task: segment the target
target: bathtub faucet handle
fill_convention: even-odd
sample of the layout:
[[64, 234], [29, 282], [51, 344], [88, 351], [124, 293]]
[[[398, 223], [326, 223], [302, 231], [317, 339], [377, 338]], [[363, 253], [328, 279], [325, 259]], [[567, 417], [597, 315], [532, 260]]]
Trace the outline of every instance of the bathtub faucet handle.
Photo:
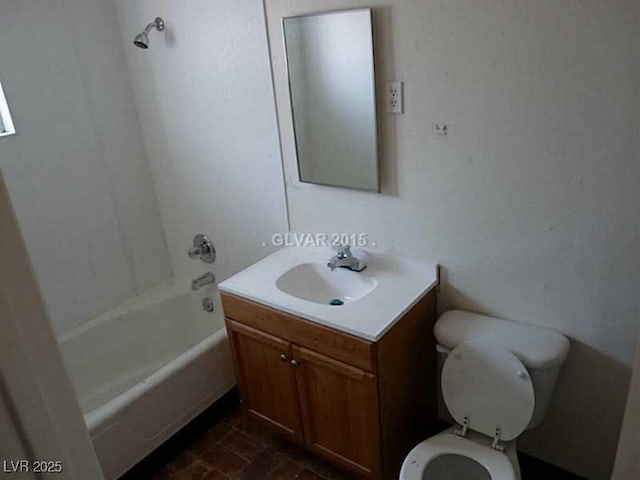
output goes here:
[[207, 236], [203, 234], [196, 234], [193, 240], [193, 245], [188, 251], [188, 256], [195, 259], [199, 258], [201, 260], [206, 263], [213, 263], [216, 258], [216, 251], [213, 244]]

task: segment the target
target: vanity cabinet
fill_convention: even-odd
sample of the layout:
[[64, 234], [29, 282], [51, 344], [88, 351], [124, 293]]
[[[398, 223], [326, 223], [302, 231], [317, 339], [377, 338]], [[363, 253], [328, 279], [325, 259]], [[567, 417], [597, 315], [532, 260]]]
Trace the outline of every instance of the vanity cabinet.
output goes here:
[[294, 358], [296, 362], [296, 383], [303, 423], [305, 445], [312, 451], [361, 473], [370, 474], [375, 471], [379, 453], [379, 438], [377, 388], [376, 378], [373, 374], [302, 347], [294, 346]]
[[228, 293], [222, 293], [222, 301], [243, 407], [250, 417], [267, 425], [282, 436], [331, 462], [363, 477], [377, 479], [397, 478], [403, 458], [413, 446], [430, 435], [436, 418], [436, 356], [433, 324], [436, 318], [435, 290], [431, 290], [419, 301], [375, 343]]
[[281, 339], [233, 321], [227, 320], [227, 327], [234, 353], [237, 379], [242, 391], [243, 404], [248, 414], [258, 418], [292, 441], [302, 442], [302, 430], [295, 375], [290, 365], [291, 351], [291, 344]]

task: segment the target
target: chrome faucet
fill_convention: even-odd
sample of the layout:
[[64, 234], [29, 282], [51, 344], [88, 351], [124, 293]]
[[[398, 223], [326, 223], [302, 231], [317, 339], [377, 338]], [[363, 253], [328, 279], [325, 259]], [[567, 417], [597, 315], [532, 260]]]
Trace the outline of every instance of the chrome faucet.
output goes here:
[[197, 278], [192, 281], [191, 288], [193, 291], [197, 291], [204, 286], [215, 282], [215, 277], [213, 273], [208, 272], [203, 275]]
[[341, 247], [337, 254], [328, 261], [327, 266], [333, 271], [337, 268], [342, 267], [347, 268], [353, 271], [360, 272], [366, 268], [366, 263], [352, 255], [350, 246], [346, 245]]

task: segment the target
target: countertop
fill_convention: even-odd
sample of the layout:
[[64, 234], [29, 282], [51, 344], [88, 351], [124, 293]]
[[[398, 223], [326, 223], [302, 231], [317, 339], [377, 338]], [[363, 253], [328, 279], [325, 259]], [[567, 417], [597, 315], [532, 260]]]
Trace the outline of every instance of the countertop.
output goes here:
[[353, 272], [354, 275], [368, 275], [374, 277], [377, 282], [377, 287], [360, 300], [340, 306], [325, 305], [304, 300], [285, 293], [276, 286], [277, 279], [291, 268], [304, 263], [318, 263], [324, 265], [336, 252], [328, 247], [301, 247], [284, 248], [270, 255], [219, 284], [219, 291], [236, 295], [303, 318], [322, 325], [374, 342], [379, 340], [405, 313], [438, 284], [438, 269], [435, 263], [367, 251], [367, 268], [361, 272]]

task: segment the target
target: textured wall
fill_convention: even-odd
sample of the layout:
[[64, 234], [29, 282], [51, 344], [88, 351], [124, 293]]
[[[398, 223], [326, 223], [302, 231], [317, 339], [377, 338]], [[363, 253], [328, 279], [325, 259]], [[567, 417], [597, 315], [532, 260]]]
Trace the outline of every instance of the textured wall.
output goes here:
[[[210, 234], [219, 253], [214, 270], [220, 281], [273, 251], [271, 237], [273, 233], [287, 230], [286, 209], [275, 113], [268, 59], [268, 51], [262, 3], [257, 0], [228, 1], [192, 0], [186, 2], [174, 0], [119, 0], [117, 4], [124, 48], [128, 60], [155, 183], [173, 267], [176, 272], [203, 273], [208, 267], [187, 257], [186, 253], [195, 232]], [[151, 48], [145, 52], [131, 45], [135, 34], [157, 15], [164, 17], [167, 27], [165, 34], [151, 33]]]
[[[638, 330], [640, 275], [640, 162], [638, 156], [640, 45], [639, 31], [640, 3], [628, 0], [601, 1], [454, 0], [446, 1], [266, 0], [292, 231], [366, 232], [380, 249], [439, 261], [444, 267], [444, 285], [440, 295], [440, 309], [464, 308], [557, 329], [573, 338], [572, 349], [544, 424], [519, 439], [520, 449], [590, 478], [610, 477], [629, 379], [629, 371]], [[405, 115], [395, 116], [380, 113], [382, 194], [371, 194], [299, 183], [297, 176], [279, 18], [285, 15], [374, 5], [375, 11], [378, 95], [383, 99], [385, 81], [405, 81]], [[432, 135], [433, 122], [450, 122], [450, 134], [445, 138]]]

